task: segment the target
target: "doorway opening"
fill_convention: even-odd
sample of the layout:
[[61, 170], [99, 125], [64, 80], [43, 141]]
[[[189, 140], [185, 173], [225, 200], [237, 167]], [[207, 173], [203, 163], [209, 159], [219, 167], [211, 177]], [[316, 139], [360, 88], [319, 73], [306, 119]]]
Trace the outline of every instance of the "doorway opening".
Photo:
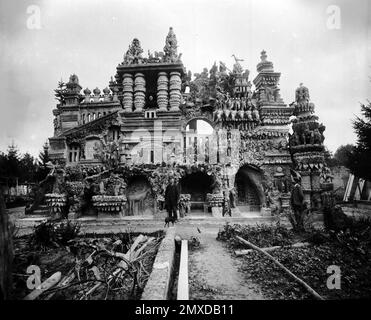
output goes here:
[[195, 172], [185, 175], [180, 181], [180, 188], [182, 194], [190, 194], [191, 198], [191, 213], [208, 213], [207, 204], [207, 193], [212, 193], [212, 187], [213, 181], [213, 177], [203, 172]]

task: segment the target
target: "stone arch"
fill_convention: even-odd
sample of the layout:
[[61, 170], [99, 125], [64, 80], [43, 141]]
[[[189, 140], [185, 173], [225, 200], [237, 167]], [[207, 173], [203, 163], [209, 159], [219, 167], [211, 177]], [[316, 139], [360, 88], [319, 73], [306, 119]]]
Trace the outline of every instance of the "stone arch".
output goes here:
[[206, 202], [208, 193], [213, 193], [214, 189], [215, 182], [215, 178], [212, 174], [208, 174], [207, 172], [199, 170], [192, 170], [184, 173], [179, 181], [180, 189], [181, 194], [191, 194], [191, 210], [195, 209], [199, 209], [203, 210]]
[[206, 122], [215, 130], [216, 128], [216, 123], [211, 119], [209, 117], [200, 115], [201, 116], [195, 116], [191, 118], [187, 119], [183, 122], [183, 130], [185, 131], [188, 124], [193, 121], [202, 120]]
[[248, 207], [244, 209], [246, 209], [249, 211], [256, 211], [260, 210], [265, 203], [265, 195], [262, 183], [263, 181], [263, 171], [259, 168], [252, 165], [245, 164], [240, 166], [234, 177], [234, 186], [236, 193], [235, 193], [237, 197], [236, 201], [236, 205], [242, 207]]

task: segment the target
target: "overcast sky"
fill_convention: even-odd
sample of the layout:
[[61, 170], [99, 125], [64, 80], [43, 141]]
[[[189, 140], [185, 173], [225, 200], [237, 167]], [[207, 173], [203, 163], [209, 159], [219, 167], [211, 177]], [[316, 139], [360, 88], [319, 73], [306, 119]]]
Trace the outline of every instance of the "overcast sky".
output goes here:
[[[43, 144], [53, 133], [53, 120], [52, 111], [56, 103], [53, 92], [61, 78], [67, 82], [69, 74], [76, 73], [83, 88], [105, 88], [134, 36], [139, 39], [145, 52], [162, 51], [169, 26], [174, 28], [185, 67], [194, 73], [201, 72], [203, 67], [210, 68], [215, 61], [225, 61], [230, 68], [233, 64], [232, 54], [243, 59], [242, 66], [250, 70], [250, 81], [256, 76], [256, 65], [259, 61], [262, 48], [267, 51], [268, 59], [274, 63], [274, 70], [282, 73], [280, 82], [281, 94], [287, 105], [294, 100], [294, 92], [301, 81], [309, 88], [311, 99], [316, 104], [316, 113], [326, 126], [325, 143], [332, 152], [341, 144], [356, 142], [350, 121], [360, 112], [360, 103], [371, 99], [371, 30], [371, 6], [368, 0], [337, 1], [287, 0], [256, 1], [240, 0], [214, 0], [210, 1], [190, 0], [171, 0], [153, 1], [131, 0], [104, 1], [90, 0], [70, 0], [26, 1], [0, 0], [0, 150], [4, 150], [13, 139], [23, 153], [27, 151], [35, 155], [41, 150]], [[40, 7], [40, 29], [30, 29], [31, 17], [30, 4]]]

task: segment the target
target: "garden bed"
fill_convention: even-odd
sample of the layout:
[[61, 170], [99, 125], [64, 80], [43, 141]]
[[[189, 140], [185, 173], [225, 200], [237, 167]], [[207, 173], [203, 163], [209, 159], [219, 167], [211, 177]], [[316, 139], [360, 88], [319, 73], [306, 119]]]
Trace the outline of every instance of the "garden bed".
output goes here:
[[163, 238], [163, 231], [146, 234], [140, 234], [128, 231], [118, 234], [89, 234], [73, 236], [78, 228], [74, 226], [64, 227], [54, 226], [57, 236], [48, 234], [47, 222], [42, 232], [38, 231], [30, 235], [14, 239], [14, 246], [13, 280], [14, 286], [13, 299], [24, 299], [32, 290], [27, 287], [27, 279], [30, 275], [26, 273], [27, 267], [34, 264], [41, 269], [41, 283], [57, 272], [61, 272], [61, 280], [55, 286], [41, 294], [37, 299], [44, 300], [54, 299], [61, 300], [117, 300], [140, 299], [144, 288], [151, 273], [158, 248]]
[[[323, 230], [311, 230], [298, 234], [280, 225], [259, 225], [255, 226], [227, 225], [218, 233], [218, 239], [227, 242], [232, 254], [238, 249], [250, 249], [234, 238], [237, 235], [261, 248], [276, 246], [285, 246], [268, 252], [271, 255], [298, 277], [304, 281], [325, 299], [355, 299], [371, 297], [371, 224], [369, 220], [354, 222], [343, 231], [327, 233]], [[257, 283], [266, 297], [273, 299], [314, 299], [311, 295], [299, 284], [291, 278], [280, 268], [266, 257], [257, 251], [252, 250], [247, 254], [237, 258], [242, 261], [240, 268], [246, 278]], [[332, 273], [327, 273], [328, 267], [333, 265], [340, 267], [340, 289], [329, 289], [326, 282]], [[293, 248], [289, 246], [299, 242], [309, 242], [309, 246], [298, 248]]]

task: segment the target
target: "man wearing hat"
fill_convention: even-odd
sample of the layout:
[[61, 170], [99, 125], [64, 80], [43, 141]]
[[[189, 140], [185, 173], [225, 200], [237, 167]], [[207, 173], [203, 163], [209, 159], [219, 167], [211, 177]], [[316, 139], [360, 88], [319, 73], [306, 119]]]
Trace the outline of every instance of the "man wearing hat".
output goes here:
[[174, 177], [170, 177], [170, 184], [166, 187], [165, 194], [165, 208], [168, 212], [168, 216], [171, 218], [174, 218], [175, 222], [178, 218], [177, 216], [177, 212], [179, 197], [179, 191], [178, 187], [175, 183], [175, 181]]
[[296, 223], [299, 228], [303, 228], [303, 216], [302, 218], [304, 207], [304, 196], [300, 182], [300, 178], [295, 178], [295, 184], [293, 189], [291, 193], [291, 205], [293, 210]]

